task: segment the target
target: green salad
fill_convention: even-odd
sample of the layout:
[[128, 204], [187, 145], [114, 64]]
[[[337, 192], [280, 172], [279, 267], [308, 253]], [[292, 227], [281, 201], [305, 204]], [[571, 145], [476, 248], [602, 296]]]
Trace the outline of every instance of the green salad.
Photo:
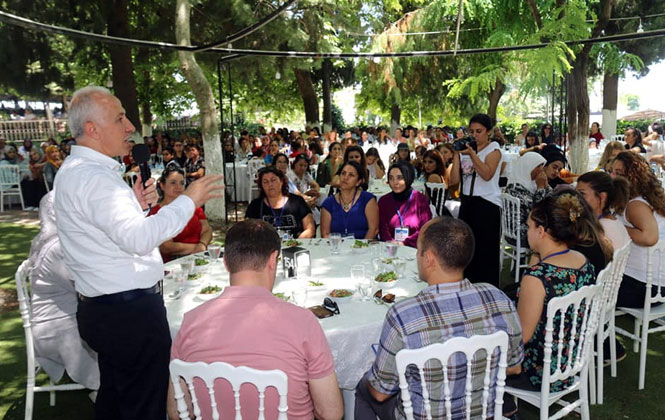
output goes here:
[[209, 262], [207, 259], [203, 258], [196, 258], [195, 261], [195, 265], [197, 266], [201, 266], [209, 264]]
[[369, 243], [361, 240], [355, 240], [353, 246], [352, 244], [352, 248], [358, 249], [362, 248], [366, 248], [369, 247]]
[[324, 286], [324, 284], [323, 282], [315, 281], [311, 281], [311, 280], [307, 283], [311, 286], [317, 287], [320, 286]]
[[299, 241], [294, 239], [291, 239], [284, 242], [284, 245], [288, 247], [298, 246], [302, 245], [302, 242]]
[[389, 272], [382, 273], [378, 275], [377, 276], [375, 280], [375, 281], [379, 282], [386, 283], [392, 282], [397, 280], [397, 274], [393, 271]]
[[388, 265], [392, 264], [394, 259], [392, 258], [383, 258], [382, 261], [383, 263]]
[[202, 275], [203, 274], [199, 273], [188, 274], [188, 280], [196, 280], [202, 277]]
[[221, 287], [214, 285], [208, 285], [200, 290], [199, 294], [214, 294], [219, 292], [223, 289]]

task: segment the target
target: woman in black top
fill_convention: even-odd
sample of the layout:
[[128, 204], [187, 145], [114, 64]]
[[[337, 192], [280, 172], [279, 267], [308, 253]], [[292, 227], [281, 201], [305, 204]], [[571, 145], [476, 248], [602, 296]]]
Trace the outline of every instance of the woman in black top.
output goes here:
[[272, 165], [261, 169], [258, 173], [257, 183], [260, 193], [260, 197], [252, 201], [247, 208], [245, 217], [264, 220], [274, 226], [282, 238], [286, 234], [293, 238], [314, 238], [316, 228], [313, 216], [309, 207], [301, 197], [289, 193], [288, 181], [284, 173]]

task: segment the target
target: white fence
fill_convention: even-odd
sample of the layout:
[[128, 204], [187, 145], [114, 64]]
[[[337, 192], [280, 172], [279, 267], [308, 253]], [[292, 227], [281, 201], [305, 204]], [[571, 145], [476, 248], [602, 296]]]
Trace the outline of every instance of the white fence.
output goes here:
[[8, 121], [0, 121], [0, 137], [4, 138], [9, 142], [21, 142], [26, 139], [30, 139], [34, 141], [44, 141], [51, 137], [55, 138], [57, 134], [66, 132], [67, 120], [30, 120]]

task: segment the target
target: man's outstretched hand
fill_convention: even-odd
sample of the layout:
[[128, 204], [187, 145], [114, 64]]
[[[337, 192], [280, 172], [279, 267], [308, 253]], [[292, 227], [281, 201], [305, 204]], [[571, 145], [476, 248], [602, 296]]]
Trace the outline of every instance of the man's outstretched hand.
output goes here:
[[221, 198], [224, 196], [221, 192], [224, 188], [223, 183], [219, 182], [223, 179], [223, 175], [206, 175], [191, 183], [186, 189], [183, 194], [187, 196], [194, 201], [196, 207], [200, 207], [211, 199], [217, 198]]

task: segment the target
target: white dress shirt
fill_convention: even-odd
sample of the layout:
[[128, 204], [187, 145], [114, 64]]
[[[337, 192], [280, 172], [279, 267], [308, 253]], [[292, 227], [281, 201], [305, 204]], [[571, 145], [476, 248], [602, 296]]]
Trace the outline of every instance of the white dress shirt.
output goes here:
[[195, 209], [194, 202], [183, 194], [167, 206], [163, 207], [158, 214], [146, 218], [133, 191], [122, 179], [119, 162], [90, 148], [82, 146], [72, 146], [70, 155], [61, 166], [55, 181], [55, 207], [58, 232], [64, 253], [64, 262], [74, 278], [76, 290], [83, 295], [89, 297], [151, 287], [163, 277], [163, 263], [157, 246], [178, 234], [186, 225], [192, 216]]

